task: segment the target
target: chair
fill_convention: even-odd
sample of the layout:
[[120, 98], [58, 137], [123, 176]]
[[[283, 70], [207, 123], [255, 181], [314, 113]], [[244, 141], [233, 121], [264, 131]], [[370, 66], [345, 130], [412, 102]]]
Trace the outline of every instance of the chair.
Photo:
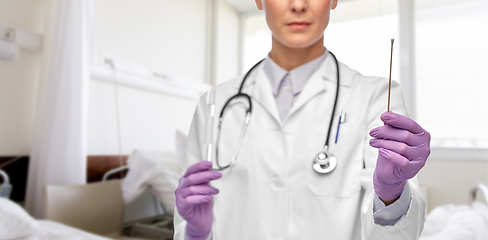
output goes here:
[[45, 219], [62, 223], [68, 225], [93, 233], [104, 236], [120, 236], [123, 228], [123, 217], [124, 205], [120, 181], [116, 180], [110, 180], [112, 181], [94, 183], [83, 185], [51, 186], [44, 187]]

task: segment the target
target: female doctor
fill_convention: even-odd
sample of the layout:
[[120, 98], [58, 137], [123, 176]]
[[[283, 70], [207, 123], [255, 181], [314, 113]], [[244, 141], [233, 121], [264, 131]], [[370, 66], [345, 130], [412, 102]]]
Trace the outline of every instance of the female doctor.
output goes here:
[[[253, 68], [246, 77], [240, 76], [214, 88], [216, 116], [225, 106], [221, 128], [215, 127], [214, 136], [219, 136], [213, 143], [218, 149], [212, 162], [206, 161], [206, 131], [207, 117], [206, 96], [203, 96], [196, 109], [191, 127], [185, 160], [182, 164], [184, 171], [176, 190], [175, 239], [253, 240], [268, 239], [332, 239], [336, 240], [369, 239], [418, 239], [422, 231], [425, 215], [425, 205], [415, 176], [424, 165], [430, 151], [430, 135], [408, 116], [399, 84], [392, 84], [391, 112], [387, 112], [388, 80], [376, 77], [365, 77], [336, 60], [335, 56], [324, 47], [323, 36], [329, 21], [330, 10], [336, 8], [337, 0], [256, 0], [257, 7], [265, 12], [267, 23], [272, 32], [272, 48], [267, 57]], [[243, 128], [246, 113], [252, 103], [252, 113], [248, 126]], [[230, 160], [242, 136], [242, 141], [235, 161]], [[327, 163], [318, 164], [325, 156]]]

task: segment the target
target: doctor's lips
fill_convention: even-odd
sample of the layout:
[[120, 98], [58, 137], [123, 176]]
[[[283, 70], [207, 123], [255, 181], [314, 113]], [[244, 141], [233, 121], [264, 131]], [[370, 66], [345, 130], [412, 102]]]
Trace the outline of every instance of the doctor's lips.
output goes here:
[[310, 25], [310, 23], [305, 21], [294, 21], [286, 24], [288, 25], [287, 26], [294, 30], [303, 30], [309, 27]]

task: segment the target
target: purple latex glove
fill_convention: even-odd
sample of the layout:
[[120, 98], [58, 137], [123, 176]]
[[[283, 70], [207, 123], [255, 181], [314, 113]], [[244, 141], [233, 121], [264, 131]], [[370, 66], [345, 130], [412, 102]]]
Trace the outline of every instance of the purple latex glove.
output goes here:
[[405, 186], [407, 180], [413, 178], [425, 164], [426, 160], [430, 153], [430, 134], [426, 131], [410, 118], [391, 112], [386, 112], [381, 115], [381, 120], [386, 124], [371, 130], [370, 135], [376, 139], [370, 140], [370, 145], [375, 148], [379, 148], [379, 153], [373, 179], [375, 192], [382, 200], [391, 200], [396, 198], [401, 195]]
[[219, 179], [222, 175], [221, 173], [212, 170], [212, 163], [207, 161], [201, 161], [189, 167], [184, 176], [180, 178], [178, 186], [175, 192], [177, 210], [182, 217], [187, 222], [186, 229], [186, 235], [189, 240], [195, 240], [206, 239], [211, 230], [213, 219], [213, 195], [218, 193], [219, 190], [211, 186], [209, 182], [212, 180]]

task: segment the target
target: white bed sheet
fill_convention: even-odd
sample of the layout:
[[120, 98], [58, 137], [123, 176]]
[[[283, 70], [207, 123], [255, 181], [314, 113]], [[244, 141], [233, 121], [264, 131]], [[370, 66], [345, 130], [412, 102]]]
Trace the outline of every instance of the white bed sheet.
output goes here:
[[33, 218], [20, 206], [16, 203], [6, 198], [0, 198], [0, 240], [62, 240], [76, 240], [80, 239], [87, 240], [109, 240], [110, 238], [101, 237], [60, 223], [44, 220], [37, 220]]
[[488, 240], [488, 209], [486, 205], [475, 201], [471, 206], [461, 205], [461, 206], [450, 204], [441, 206], [436, 208], [427, 216], [427, 220], [425, 223], [423, 232], [420, 240]]
[[111, 239], [92, 234], [72, 227], [55, 222], [51, 221], [43, 220], [37, 220], [37, 222], [41, 230], [41, 231], [37, 236], [33, 236], [21, 238], [17, 238], [20, 240], [109, 240]]

